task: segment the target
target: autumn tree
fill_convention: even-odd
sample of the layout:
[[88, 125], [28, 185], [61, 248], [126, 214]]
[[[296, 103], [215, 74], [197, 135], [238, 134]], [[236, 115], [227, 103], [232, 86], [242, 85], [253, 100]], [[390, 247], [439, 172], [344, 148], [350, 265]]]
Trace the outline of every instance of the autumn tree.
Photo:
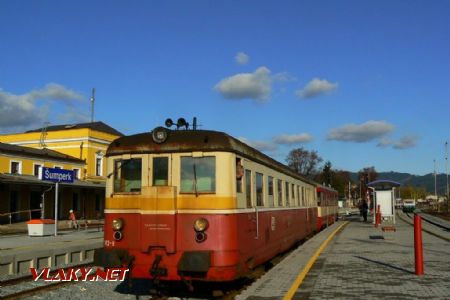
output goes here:
[[318, 172], [318, 168], [323, 159], [319, 156], [317, 151], [309, 151], [301, 147], [300, 148], [294, 149], [290, 151], [286, 159], [287, 164], [291, 168], [296, 172], [310, 178], [314, 177]]

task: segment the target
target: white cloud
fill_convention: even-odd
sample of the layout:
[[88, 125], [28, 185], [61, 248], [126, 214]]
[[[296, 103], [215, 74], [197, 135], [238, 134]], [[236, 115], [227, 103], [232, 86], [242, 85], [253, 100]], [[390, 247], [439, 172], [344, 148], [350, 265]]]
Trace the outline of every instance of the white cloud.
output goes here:
[[250, 58], [248, 55], [243, 52], [240, 52], [236, 54], [235, 59], [236, 62], [241, 65], [244, 65], [248, 63]]
[[260, 101], [264, 101], [269, 99], [271, 91], [271, 83], [270, 70], [264, 66], [259, 68], [253, 73], [242, 73], [223, 79], [215, 85], [214, 89], [223, 95], [223, 97], [227, 99], [251, 99]]
[[274, 142], [280, 144], [285, 144], [290, 145], [306, 143], [307, 143], [313, 140], [312, 136], [306, 133], [303, 133], [299, 134], [294, 134], [292, 135], [282, 134], [274, 138]]
[[403, 149], [412, 148], [416, 146], [418, 138], [418, 136], [414, 135], [408, 135], [401, 138], [397, 141], [391, 140], [393, 139], [384, 138], [380, 139], [379, 143], [376, 145], [379, 147], [385, 147], [392, 146], [392, 148], [400, 150]]
[[59, 100], [65, 109], [72, 110], [72, 114], [76, 113], [72, 105], [74, 101], [78, 101], [83, 99], [82, 95], [61, 85], [54, 83], [49, 83], [44, 88], [32, 90], [22, 95], [16, 95], [0, 89], [0, 131], [22, 130], [34, 126], [42, 126], [43, 122], [48, 120], [49, 116], [54, 114], [51, 104]]
[[328, 140], [334, 140], [348, 142], [356, 142], [361, 143], [370, 141], [376, 139], [381, 138], [392, 131], [394, 128], [394, 126], [384, 121], [374, 121], [372, 120], [365, 123], [357, 125], [358, 124], [350, 124], [337, 128], [331, 129], [327, 135]]
[[262, 141], [251, 141], [243, 137], [239, 137], [238, 139], [244, 143], [262, 152], [272, 152], [276, 150], [278, 148], [277, 147], [274, 143]]
[[403, 137], [398, 141], [393, 144], [393, 148], [396, 149], [405, 149], [415, 147], [417, 143], [418, 137], [414, 135], [408, 135], [410, 136], [405, 136]]
[[288, 82], [292, 82], [297, 81], [297, 79], [296, 77], [292, 75], [287, 72], [280, 72], [272, 76], [273, 81], [278, 82], [284, 83]]
[[331, 83], [324, 79], [315, 78], [309, 82], [303, 89], [304, 90], [298, 90], [296, 91], [296, 95], [303, 98], [311, 98], [325, 94], [330, 92], [338, 88], [338, 83]]

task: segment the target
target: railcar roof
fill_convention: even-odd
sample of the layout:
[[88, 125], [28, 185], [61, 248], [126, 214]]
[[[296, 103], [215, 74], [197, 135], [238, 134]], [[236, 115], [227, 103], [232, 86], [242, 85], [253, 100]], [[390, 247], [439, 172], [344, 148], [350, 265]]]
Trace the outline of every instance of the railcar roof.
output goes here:
[[127, 154], [164, 153], [171, 153], [192, 152], [196, 151], [209, 152], [217, 151], [232, 152], [244, 157], [258, 162], [275, 169], [290, 176], [298, 178], [311, 184], [318, 184], [313, 181], [302, 176], [285, 165], [284, 165], [233, 137], [223, 132], [204, 130], [172, 130], [166, 129], [168, 133], [166, 141], [160, 144], [153, 141], [152, 132], [143, 133], [127, 136], [120, 137], [111, 143], [107, 151], [106, 156], [111, 156]]

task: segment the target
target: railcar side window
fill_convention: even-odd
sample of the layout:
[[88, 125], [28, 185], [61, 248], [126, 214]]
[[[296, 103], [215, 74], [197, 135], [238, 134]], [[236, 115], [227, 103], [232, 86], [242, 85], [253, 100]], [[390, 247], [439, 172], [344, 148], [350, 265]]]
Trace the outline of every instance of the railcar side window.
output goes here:
[[291, 188], [292, 194], [291, 193], [292, 197], [292, 203], [295, 207], [296, 203], [296, 199], [295, 190], [295, 185], [293, 184], [291, 184]]
[[140, 158], [132, 158], [134, 159], [115, 160], [114, 165], [114, 192], [141, 192], [141, 176], [142, 162]]
[[206, 157], [181, 157], [181, 182], [180, 193], [215, 193], [216, 189], [216, 179], [215, 175], [216, 167], [216, 159], [212, 156]]
[[274, 190], [274, 180], [272, 176], [268, 176], [268, 191], [269, 205], [270, 207], [274, 207], [274, 199], [273, 197], [274, 193], [273, 188]]
[[251, 196], [252, 192], [251, 185], [251, 170], [245, 170], [245, 179], [246, 191], [246, 195], [247, 207], [252, 207], [252, 201]]
[[286, 206], [290, 206], [289, 191], [289, 183], [287, 182], [285, 182], [285, 190], [286, 202]]
[[278, 193], [277, 191], [278, 201], [278, 206], [283, 206], [282, 193], [282, 182], [283, 181], [279, 180], [277, 182], [277, 189]]
[[153, 186], [168, 186], [168, 157], [154, 157], [153, 160]]
[[262, 206], [264, 205], [263, 200], [263, 174], [259, 173], [256, 173], [256, 205], [258, 206]]
[[242, 165], [241, 158], [236, 158], [236, 189], [237, 193], [242, 193], [242, 180], [244, 173], [244, 169]]

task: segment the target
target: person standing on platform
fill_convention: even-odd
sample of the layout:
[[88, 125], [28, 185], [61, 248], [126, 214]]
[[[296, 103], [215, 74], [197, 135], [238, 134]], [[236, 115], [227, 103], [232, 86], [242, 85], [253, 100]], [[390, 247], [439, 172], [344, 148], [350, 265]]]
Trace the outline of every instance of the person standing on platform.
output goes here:
[[361, 205], [361, 210], [364, 222], [367, 222], [368, 206], [367, 202], [364, 199]]
[[74, 213], [72, 209], [69, 212], [70, 228], [73, 228], [78, 229], [78, 225], [75, 214]]

